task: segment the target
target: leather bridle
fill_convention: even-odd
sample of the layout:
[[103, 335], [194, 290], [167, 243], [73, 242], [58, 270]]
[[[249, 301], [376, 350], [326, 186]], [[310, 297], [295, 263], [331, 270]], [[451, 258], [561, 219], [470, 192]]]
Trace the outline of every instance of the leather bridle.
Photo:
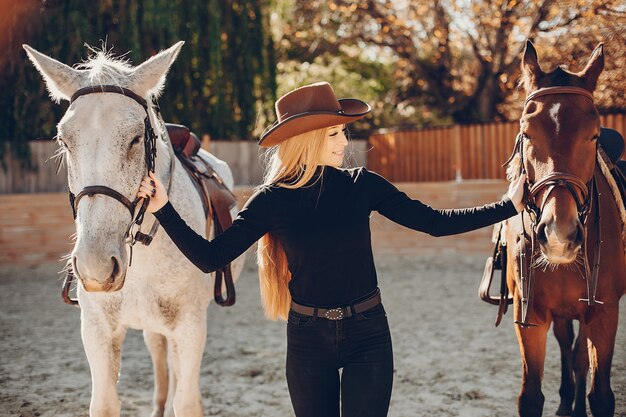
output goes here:
[[[151, 243], [159, 227], [159, 223], [156, 218], [148, 234], [142, 233], [141, 228], [149, 201], [149, 197], [145, 199], [137, 211], [137, 207], [141, 199], [137, 197], [132, 201], [119, 192], [109, 187], [101, 185], [85, 186], [77, 195], [68, 189], [69, 199], [74, 220], [77, 218], [78, 205], [84, 196], [104, 195], [110, 197], [124, 205], [129, 211], [131, 219], [125, 233], [125, 241], [129, 246], [130, 251], [129, 262], [129, 268], [132, 264], [132, 249], [135, 243], [139, 242], [147, 246]], [[130, 98], [142, 106], [147, 114], [144, 120], [144, 133], [145, 163], [147, 172], [155, 172], [157, 146], [156, 141], [157, 137], [150, 121], [148, 102], [137, 94], [126, 88], [113, 85], [102, 85], [82, 88], [76, 91], [69, 100], [71, 104], [79, 97], [90, 94], [103, 93], [111, 93], [120, 94]], [[75, 279], [71, 264], [68, 265], [62, 292], [62, 298], [67, 304], [78, 305], [78, 300], [69, 296], [71, 283]], [[173, 150], [169, 145], [171, 156], [170, 169], [167, 190], [168, 194], [170, 189], [175, 165], [175, 158]], [[137, 230], [133, 231], [136, 225]]]
[[[525, 210], [528, 214], [532, 228], [530, 235], [526, 232], [524, 224], [524, 211], [520, 212], [522, 227], [519, 255], [519, 270], [518, 285], [522, 292], [521, 297], [521, 320], [514, 321], [522, 327], [536, 326], [528, 322], [528, 313], [532, 306], [533, 297], [532, 284], [534, 276], [534, 258], [536, 251], [536, 231], [545, 203], [552, 192], [558, 188], [565, 188], [572, 196], [576, 204], [579, 219], [584, 229], [584, 237], [581, 246], [584, 262], [588, 296], [584, 301], [590, 305], [603, 304], [595, 298], [599, 268], [600, 250], [600, 219], [599, 200], [596, 183], [595, 167], [594, 174], [591, 180], [587, 183], [575, 175], [563, 172], [554, 172], [533, 183], [530, 179], [526, 179], [527, 192], [524, 197]], [[588, 90], [578, 87], [548, 87], [537, 90], [526, 97], [525, 108], [531, 100], [542, 96], [554, 94], [575, 94], [584, 96], [593, 102], [593, 96]], [[594, 254], [593, 271], [589, 265], [586, 247], [587, 235], [587, 217], [591, 209], [592, 204], [595, 204], [597, 235]], [[516, 155], [520, 155], [520, 175], [526, 174], [523, 146], [524, 135], [521, 131], [517, 136], [513, 152], [504, 165], [508, 164]], [[531, 240], [530, 261], [526, 262], [526, 240]], [[540, 204], [536, 203], [537, 194], [548, 188]]]
[[[131, 217], [131, 221], [128, 226], [125, 235], [126, 241], [131, 247], [138, 241], [145, 245], [150, 245], [153, 235], [141, 233], [141, 227], [149, 200], [149, 198], [144, 199], [136, 215], [138, 202], [141, 200], [138, 196], [131, 202], [129, 199], [114, 189], [101, 185], [95, 185], [86, 187], [76, 195], [69, 191], [69, 197], [74, 219], [76, 219], [79, 203], [84, 196], [104, 195], [113, 198], [122, 204], [129, 210]], [[144, 134], [145, 160], [146, 168], [148, 172], [154, 172], [156, 160], [156, 135], [150, 121], [148, 104], [146, 100], [127, 88], [111, 85], [104, 85], [100, 86], [92, 86], [79, 89], [72, 95], [70, 103], [72, 103], [78, 98], [85, 95], [99, 93], [114, 93], [123, 95], [132, 99], [142, 106], [146, 112]], [[135, 225], [139, 228], [135, 234], [132, 229]], [[130, 263], [132, 263], [132, 254]]]

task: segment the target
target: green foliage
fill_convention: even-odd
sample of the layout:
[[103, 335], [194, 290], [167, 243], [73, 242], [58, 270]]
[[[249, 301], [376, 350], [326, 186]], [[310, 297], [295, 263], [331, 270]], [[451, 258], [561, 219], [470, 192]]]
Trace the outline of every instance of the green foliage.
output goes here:
[[168, 77], [165, 91], [159, 103], [166, 121], [186, 124], [198, 134], [208, 133], [215, 139], [253, 139], [257, 118], [265, 120], [271, 118], [276, 86], [273, 45], [270, 34], [266, 0], [69, 0], [24, 0], [8, 5], [9, 18], [1, 31], [2, 38], [9, 40], [0, 63], [0, 136], [3, 146], [12, 141], [14, 149], [24, 148], [24, 142], [29, 139], [54, 136], [56, 124], [67, 107], [67, 103], [57, 105], [47, 100], [44, 82], [26, 57], [20, 44], [25, 43], [70, 66], [87, 58], [89, 51], [84, 45], [112, 48], [115, 55], [124, 54], [135, 66], [179, 40], [186, 42]]

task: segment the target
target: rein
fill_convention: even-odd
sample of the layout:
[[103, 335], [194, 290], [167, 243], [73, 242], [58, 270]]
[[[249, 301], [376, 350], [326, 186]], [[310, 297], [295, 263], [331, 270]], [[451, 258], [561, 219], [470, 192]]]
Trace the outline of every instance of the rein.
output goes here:
[[[525, 210], [528, 214], [532, 230], [530, 234], [526, 232], [524, 221], [524, 210], [520, 213], [522, 225], [519, 253], [519, 273], [517, 279], [517, 283], [522, 292], [521, 297], [521, 319], [514, 322], [524, 328], [537, 326], [529, 322], [528, 314], [532, 307], [533, 295], [532, 286], [534, 278], [534, 264], [536, 252], [537, 226], [543, 210], [544, 205], [553, 191], [558, 187], [565, 188], [572, 196], [576, 204], [579, 219], [584, 229], [584, 237], [580, 249], [583, 255], [587, 285], [587, 298], [579, 300], [587, 302], [589, 306], [603, 303], [595, 299], [599, 267], [601, 237], [599, 195], [596, 184], [596, 173], [594, 167], [594, 173], [590, 182], [586, 183], [578, 177], [569, 173], [561, 172], [554, 172], [534, 183], [526, 178]], [[593, 96], [589, 91], [578, 87], [548, 87], [537, 90], [526, 97], [524, 108], [532, 100], [542, 96], [554, 94], [575, 94], [584, 96], [593, 102]], [[593, 203], [595, 207], [595, 218], [597, 230], [594, 254], [593, 269], [589, 264], [587, 249], [588, 226], [587, 219]], [[520, 132], [517, 137], [512, 154], [503, 165], [507, 165], [516, 155], [520, 155], [520, 175], [526, 174], [523, 146], [524, 133]], [[547, 192], [538, 206], [536, 202], [536, 196], [547, 187]], [[530, 241], [530, 260], [526, 254], [526, 241]]]
[[[144, 199], [136, 215], [137, 208], [140, 198], [136, 197], [132, 202], [122, 194], [112, 188], [101, 185], [91, 185], [84, 188], [76, 195], [68, 188], [69, 200], [74, 220], [77, 218], [78, 205], [84, 196], [104, 195], [113, 198], [125, 206], [129, 211], [131, 219], [125, 233], [125, 241], [130, 247], [129, 267], [132, 266], [132, 250], [134, 245], [139, 242], [146, 246], [150, 245], [159, 227], [159, 223], [156, 218], [148, 234], [142, 233], [141, 228], [149, 201], [149, 197]], [[156, 141], [157, 137], [152, 126], [149, 115], [149, 109], [147, 101], [137, 94], [127, 88], [111, 85], [103, 85], [101, 86], [92, 86], [79, 89], [71, 97], [70, 104], [80, 97], [85, 95], [99, 93], [111, 93], [120, 94], [130, 98], [142, 106], [146, 113], [144, 124], [145, 165], [148, 172], [154, 172], [156, 163]], [[71, 284], [75, 277], [70, 263], [63, 285], [62, 296], [65, 303], [78, 306], [78, 300], [70, 297], [69, 293]], [[170, 191], [175, 163], [175, 156], [172, 148], [167, 192]], [[134, 229], [135, 225], [137, 229], [135, 233]]]

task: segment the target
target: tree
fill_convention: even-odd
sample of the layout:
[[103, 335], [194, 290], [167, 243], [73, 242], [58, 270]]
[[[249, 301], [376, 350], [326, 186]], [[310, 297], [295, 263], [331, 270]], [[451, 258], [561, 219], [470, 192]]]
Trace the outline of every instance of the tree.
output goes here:
[[169, 74], [165, 93], [159, 103], [166, 121], [186, 124], [199, 134], [208, 133], [215, 139], [254, 139], [257, 117], [266, 120], [273, 117], [272, 107], [276, 92], [275, 69], [273, 42], [269, 33], [268, 0], [96, 0], [88, 2], [81, 0], [9, 0], [2, 22], [3, 39], [8, 39], [0, 63], [0, 106], [11, 112], [0, 112], [0, 137], [3, 143], [12, 142], [23, 157], [25, 140], [43, 136], [50, 137], [55, 134], [55, 126], [65, 109], [47, 100], [44, 84], [25, 56], [20, 44], [28, 43], [42, 52], [70, 65], [84, 60], [89, 52], [86, 44], [113, 50], [137, 64], [179, 40], [186, 40], [185, 46]]
[[[542, 46], [579, 25], [583, 27], [593, 21], [598, 33], [619, 33], [619, 18], [623, 22], [623, 10], [618, 1], [574, 0], [561, 1], [549, 0], [536, 1], [524, 0], [486, 0], [476, 1], [446, 0], [399, 2], [392, 0], [312, 0], [307, 2], [295, 1], [294, 6], [294, 18], [285, 26], [284, 41], [291, 48], [283, 56], [287, 59], [298, 57], [306, 62], [328, 53], [338, 56], [344, 46], [354, 46], [366, 51], [376, 50], [375, 56], [388, 56], [393, 67], [395, 106], [417, 108], [416, 114], [432, 114], [428, 123], [446, 120], [446, 116], [455, 122], [483, 122], [504, 118], [508, 115], [502, 105], [514, 89], [519, 72], [519, 61], [525, 38], [532, 39]], [[615, 51], [623, 55], [623, 45]]]

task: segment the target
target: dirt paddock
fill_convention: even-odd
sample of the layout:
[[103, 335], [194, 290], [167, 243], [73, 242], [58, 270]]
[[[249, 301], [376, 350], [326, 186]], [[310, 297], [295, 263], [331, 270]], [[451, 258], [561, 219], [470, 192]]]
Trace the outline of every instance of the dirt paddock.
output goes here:
[[[476, 293], [485, 255], [468, 254], [426, 255], [378, 255], [377, 261], [380, 284], [391, 327], [394, 344], [395, 368], [394, 388], [389, 415], [395, 417], [440, 416], [487, 417], [516, 415], [516, 398], [520, 388], [521, 363], [510, 312], [499, 329], [494, 327], [495, 308], [480, 302]], [[47, 264], [33, 268], [0, 267], [0, 327], [2, 338], [0, 353], [0, 416], [37, 416], [76, 417], [87, 416], [90, 393], [89, 369], [80, 338], [78, 311], [62, 303], [59, 296], [59, 264]], [[209, 334], [201, 372], [201, 387], [206, 415], [228, 417], [293, 416], [284, 375], [285, 323], [267, 321], [263, 318], [253, 257], [248, 255], [246, 268], [238, 283], [238, 302], [233, 308], [221, 308], [213, 303], [209, 309]], [[140, 332], [129, 331], [124, 345], [122, 372], [119, 385], [123, 416], [149, 416], [151, 407], [152, 383], [151, 363]], [[612, 385], [616, 395], [617, 417], [626, 417], [626, 302], [622, 299], [621, 320], [612, 371]], [[554, 338], [549, 337], [544, 386], [546, 400], [544, 416], [553, 416], [558, 404], [559, 364], [558, 347]]]

